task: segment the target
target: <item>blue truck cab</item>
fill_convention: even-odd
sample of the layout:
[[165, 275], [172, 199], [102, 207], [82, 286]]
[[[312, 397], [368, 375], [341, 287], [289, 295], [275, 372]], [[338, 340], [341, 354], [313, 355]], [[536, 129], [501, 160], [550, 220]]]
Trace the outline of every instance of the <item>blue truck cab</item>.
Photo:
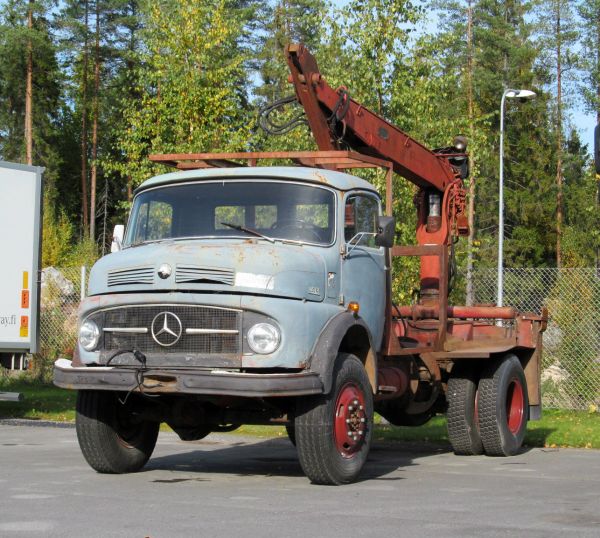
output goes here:
[[[190, 170], [152, 177], [137, 188], [121, 249], [102, 258], [91, 269], [87, 296], [80, 306], [78, 344], [72, 361], [60, 358], [55, 365], [55, 385], [78, 390], [77, 429], [81, 450], [92, 467], [100, 472], [125, 472], [139, 470], [152, 454], [160, 422], [166, 422], [185, 440], [201, 439], [212, 431], [231, 430], [243, 423], [284, 424], [293, 442], [297, 441], [300, 460], [307, 475], [317, 483], [341, 483], [353, 480], [364, 463], [371, 439], [378, 352], [382, 344], [386, 304], [387, 252], [394, 225], [383, 230], [381, 200], [374, 186], [358, 177], [335, 171], [301, 167], [243, 167]], [[324, 429], [331, 440], [325, 456], [312, 446]]]

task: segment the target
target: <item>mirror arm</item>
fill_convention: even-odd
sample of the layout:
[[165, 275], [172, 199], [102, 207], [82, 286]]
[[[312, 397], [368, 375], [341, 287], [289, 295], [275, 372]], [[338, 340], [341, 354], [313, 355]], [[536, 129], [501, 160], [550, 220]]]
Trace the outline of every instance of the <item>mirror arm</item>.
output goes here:
[[354, 248], [357, 247], [364, 236], [375, 236], [378, 234], [374, 232], [358, 232], [346, 243], [352, 246], [342, 255], [343, 259], [347, 258]]

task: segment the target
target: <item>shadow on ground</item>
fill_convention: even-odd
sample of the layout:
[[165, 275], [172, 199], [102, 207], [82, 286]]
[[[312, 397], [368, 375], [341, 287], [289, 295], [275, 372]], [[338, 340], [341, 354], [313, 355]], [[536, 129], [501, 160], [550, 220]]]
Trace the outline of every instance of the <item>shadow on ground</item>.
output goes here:
[[[189, 443], [191, 450], [171, 455], [152, 457], [144, 471], [163, 470], [187, 473], [187, 477], [175, 476], [171, 479], [158, 479], [153, 481], [160, 483], [174, 483], [195, 480], [199, 481], [210, 480], [210, 476], [201, 475], [220, 474], [228, 474], [238, 477], [256, 476], [295, 477], [302, 477], [303, 474], [295, 448], [285, 439], [272, 439], [260, 441], [255, 443], [239, 442], [220, 448], [216, 448], [209, 438], [205, 441]], [[368, 460], [358, 480], [402, 480], [397, 476], [386, 476], [399, 469], [415, 465], [413, 459], [450, 451], [449, 447], [434, 445], [418, 445], [414, 443], [404, 446], [397, 442], [374, 442]], [[198, 473], [199, 477], [190, 477], [188, 473]]]

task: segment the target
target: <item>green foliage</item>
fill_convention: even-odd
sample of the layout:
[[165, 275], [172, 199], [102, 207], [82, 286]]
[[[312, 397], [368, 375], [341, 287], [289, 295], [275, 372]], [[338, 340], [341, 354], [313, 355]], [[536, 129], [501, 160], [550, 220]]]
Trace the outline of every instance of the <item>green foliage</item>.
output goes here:
[[99, 257], [98, 247], [97, 243], [89, 238], [83, 238], [76, 243], [71, 247], [69, 255], [66, 260], [66, 267], [79, 267], [83, 265], [91, 267]]
[[564, 265], [568, 267], [592, 267], [595, 262], [596, 253], [600, 245], [600, 212], [597, 201], [598, 191], [598, 184], [594, 169], [590, 164], [586, 146], [582, 145], [576, 131], [572, 131], [565, 144], [564, 159], [564, 207], [565, 227], [563, 231], [562, 246]]
[[98, 258], [98, 245], [88, 238], [77, 240], [74, 232], [74, 226], [62, 209], [56, 209], [55, 197], [51, 193], [47, 193], [44, 197], [42, 240], [42, 267], [77, 267], [84, 265], [90, 267]]
[[587, 111], [600, 116], [600, 94], [597, 89], [600, 85], [600, 60], [598, 57], [598, 50], [600, 50], [600, 0], [584, 0], [577, 3], [577, 8], [580, 19], [580, 40], [582, 47], [580, 55], [580, 62], [583, 76], [580, 82], [580, 92], [583, 98]]
[[42, 267], [65, 265], [70, 253], [71, 244], [73, 237], [73, 226], [63, 211], [55, 209], [54, 200], [50, 194], [46, 194], [44, 198], [42, 240]]
[[[46, 167], [45, 184], [52, 189], [60, 175], [59, 170], [62, 156], [56, 147], [61, 136], [59, 127], [60, 117], [60, 98], [62, 78], [59, 68], [50, 18], [51, 1], [39, 0], [31, 2], [24, 0], [9, 0], [0, 11], [0, 160], [26, 163], [25, 138], [25, 88], [28, 48], [31, 43], [33, 90], [32, 125], [33, 155], [34, 164]], [[33, 24], [31, 29], [27, 28], [27, 12], [32, 9]]]
[[255, 61], [259, 70], [262, 83], [256, 88], [255, 93], [267, 102], [271, 102], [292, 92], [292, 88], [287, 81], [289, 71], [283, 52], [286, 45], [290, 43], [301, 43], [307, 46], [311, 50], [318, 50], [320, 45], [323, 32], [322, 20], [327, 11], [325, 0], [277, 0], [273, 2], [260, 2], [262, 8], [256, 12], [258, 29], [255, 45]]
[[123, 175], [131, 177], [134, 184], [138, 184], [151, 174], [152, 168], [146, 156], [151, 153], [231, 151], [244, 149], [249, 138], [252, 126], [244, 83], [246, 77], [244, 66], [248, 58], [247, 52], [240, 46], [245, 33], [248, 16], [247, 10], [233, 7], [231, 2], [216, 0], [200, 3], [191, 1], [184, 2], [149, 2], [143, 6], [145, 48], [140, 54], [140, 67], [137, 74], [136, 98], [127, 98], [124, 108], [125, 118], [118, 139], [119, 148], [125, 153], [127, 160], [117, 165], [117, 170]]

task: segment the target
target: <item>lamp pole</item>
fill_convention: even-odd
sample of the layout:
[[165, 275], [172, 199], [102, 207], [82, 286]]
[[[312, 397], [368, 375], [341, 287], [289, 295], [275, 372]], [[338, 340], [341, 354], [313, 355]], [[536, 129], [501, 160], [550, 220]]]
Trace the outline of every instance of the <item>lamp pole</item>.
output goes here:
[[535, 92], [523, 89], [508, 89], [503, 92], [500, 109], [500, 140], [499, 179], [499, 213], [498, 246], [497, 288], [497, 306], [503, 306], [503, 254], [504, 232], [504, 168], [503, 164], [504, 148], [504, 111], [506, 98], [511, 98], [530, 99], [535, 97]]

